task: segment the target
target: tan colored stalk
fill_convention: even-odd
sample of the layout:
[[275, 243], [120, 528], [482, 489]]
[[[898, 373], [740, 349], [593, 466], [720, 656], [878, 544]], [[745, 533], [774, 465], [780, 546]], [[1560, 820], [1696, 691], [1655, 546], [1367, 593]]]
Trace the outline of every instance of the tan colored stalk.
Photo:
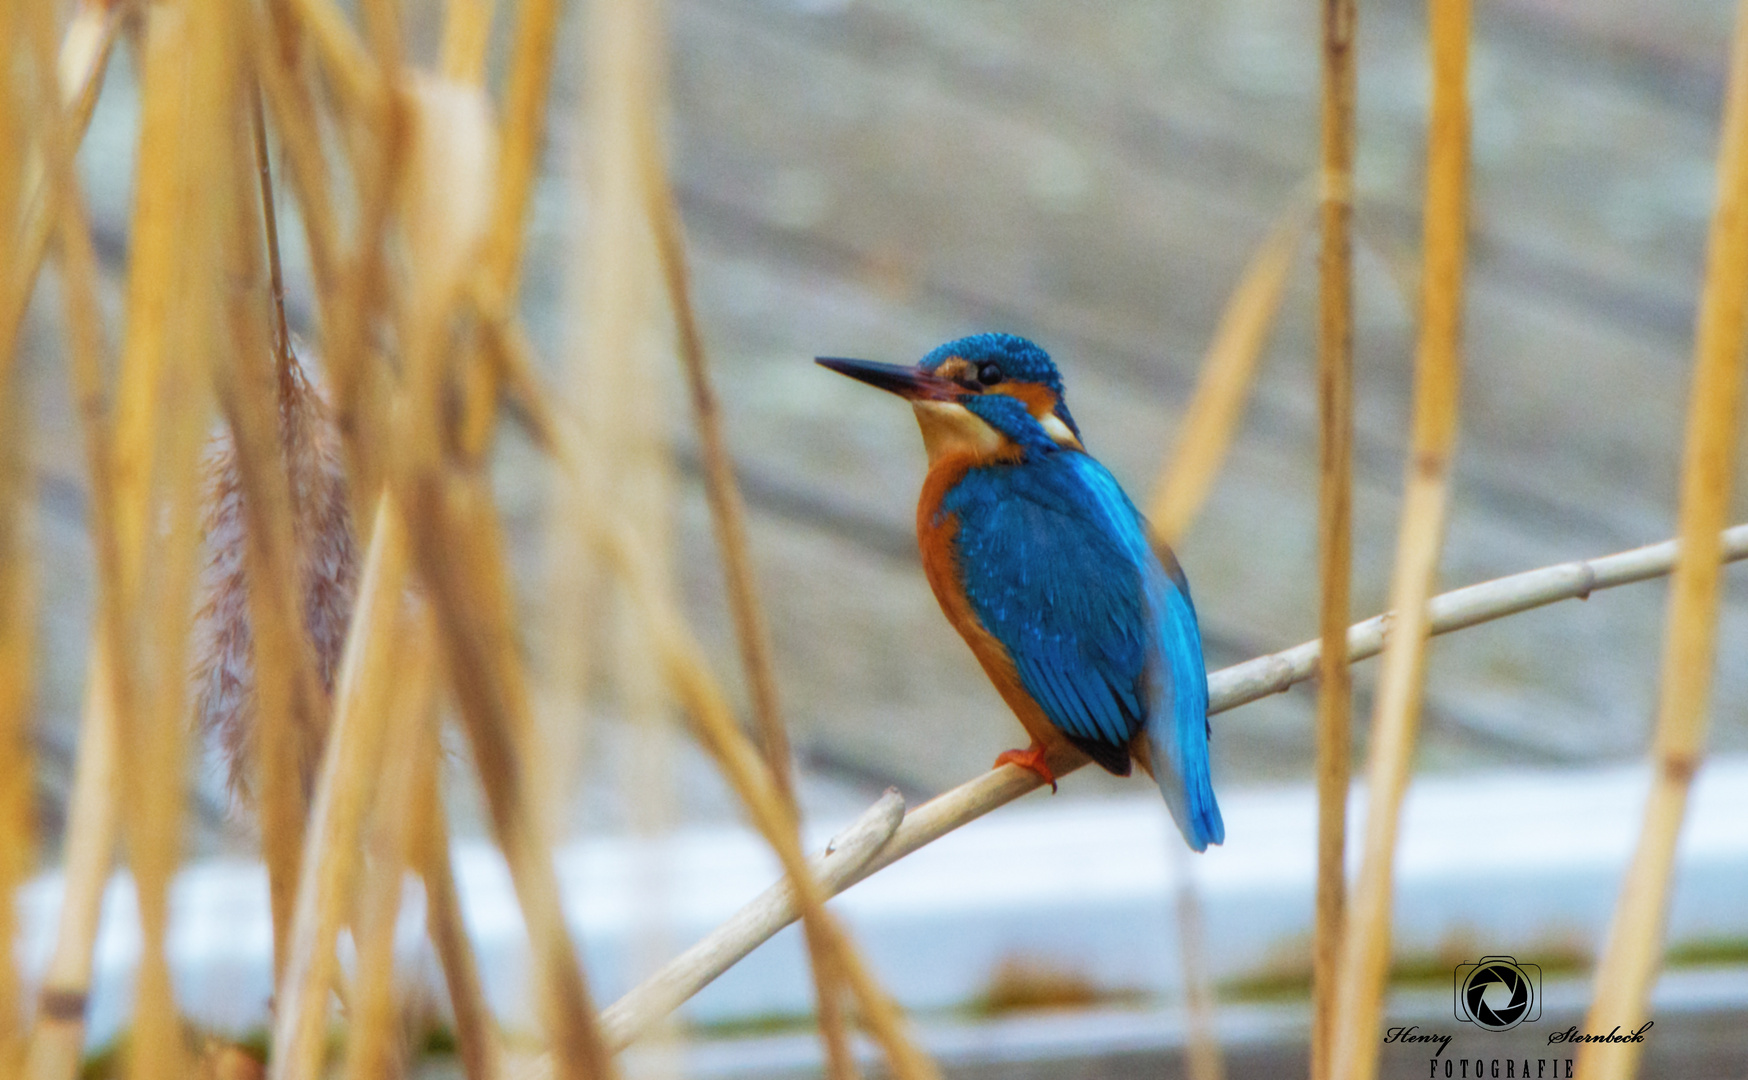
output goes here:
[[[679, 347], [705, 463], [706, 485], [745, 677], [765, 761], [791, 814], [799, 821], [790, 761], [790, 743], [780, 708], [768, 631], [755, 580], [745, 522], [745, 510], [727, 446], [718, 403], [690, 294], [683, 228], [653, 130], [643, 140], [651, 156], [645, 185], [657, 249], [678, 329]], [[850, 1080], [858, 1075], [843, 1013], [841, 976], [817, 926], [817, 913], [808, 912], [804, 923], [829, 1078]]]
[[259, 86], [275, 125], [302, 218], [316, 296], [318, 318], [327, 321], [339, 275], [339, 233], [331, 198], [327, 169], [314, 103], [306, 85], [286, 60], [287, 47], [274, 37], [272, 17], [251, 20], [254, 67]]
[[[1679, 548], [1675, 540], [1599, 558], [1549, 566], [1444, 593], [1430, 603], [1432, 634], [1464, 629], [1563, 600], [1586, 598], [1596, 591], [1648, 580], [1670, 573]], [[779, 882], [610, 1008], [603, 1018], [616, 1047], [635, 1041], [662, 1010], [672, 1010], [799, 916], [800, 905], [786, 882]], [[833, 896], [945, 835], [1042, 786], [1037, 775], [1010, 765], [987, 772], [910, 811], [869, 857], [847, 850], [843, 860], [826, 859], [821, 876], [822, 892]], [[1210, 674], [1210, 714], [1217, 714], [1267, 697], [1313, 677], [1319, 669], [1320, 640], [1313, 640], [1283, 651], [1250, 660]], [[1397, 620], [1392, 612], [1350, 626], [1346, 640], [1347, 663], [1355, 663], [1378, 655]], [[1724, 531], [1721, 548], [1725, 561], [1748, 560], [1748, 523]], [[858, 820], [858, 829], [877, 816], [878, 805]]]
[[1419, 717], [1430, 614], [1427, 603], [1433, 593], [1444, 532], [1451, 461], [1457, 432], [1461, 362], [1460, 345], [1467, 212], [1469, 0], [1433, 0], [1430, 20], [1433, 84], [1423, 250], [1425, 264], [1409, 464], [1391, 601], [1399, 619], [1385, 654], [1373, 717], [1363, 862], [1345, 924], [1337, 981], [1337, 1006], [1330, 1075], [1350, 1080], [1372, 1080], [1376, 1072], [1380, 1021], [1390, 962], [1394, 862], [1402, 801], [1408, 782]]
[[298, 18], [308, 32], [316, 51], [333, 80], [340, 97], [343, 109], [348, 116], [370, 115], [380, 107], [379, 97], [385, 92], [382, 76], [368, 51], [342, 12], [332, 0], [289, 0]]
[[[58, 66], [62, 104], [71, 110], [72, 142], [80, 142], [89, 124], [121, 20], [120, 9], [106, 4], [84, 3], [78, 7], [64, 37]], [[0, 250], [18, 254], [15, 275], [0, 295], [0, 342], [13, 343], [20, 327], [33, 285], [44, 261], [58, 217], [42, 170], [30, 177], [21, 207], [9, 201], [14, 212], [13, 221], [24, 220], [23, 229]], [[9, 348], [0, 352], [0, 379], [5, 379], [11, 356]], [[13, 155], [16, 164], [23, 164], [22, 153]], [[4, 144], [22, 147], [24, 142]]]
[[379, 498], [359, 591], [336, 686], [334, 712], [303, 851], [291, 941], [290, 961], [277, 986], [271, 1080], [314, 1080], [321, 1068], [330, 994], [336, 973], [335, 944], [341, 922], [349, 915], [356, 887], [359, 849], [370, 798], [381, 768], [389, 709], [408, 632], [403, 596], [407, 579], [407, 536], [392, 499], [386, 495]]
[[358, 972], [348, 1020], [345, 1073], [350, 1080], [375, 1080], [406, 1071], [399, 1052], [395, 978], [395, 930], [401, 906], [403, 874], [412, 858], [417, 828], [419, 774], [437, 763], [425, 750], [435, 734], [435, 643], [428, 611], [408, 619], [408, 634], [390, 708], [387, 748], [365, 855], [369, 870], [358, 921]]
[[1320, 220], [1318, 384], [1319, 420], [1319, 631], [1321, 644], [1316, 739], [1318, 810], [1317, 874], [1314, 923], [1310, 1076], [1315, 1080], [1333, 1080], [1330, 1057], [1334, 1021], [1337, 967], [1345, 906], [1346, 811], [1351, 767], [1351, 674], [1341, 652], [1351, 612], [1353, 475], [1352, 234], [1355, 95], [1355, 0], [1323, 0]]
[[800, 902], [800, 909], [816, 916], [817, 933], [862, 1010], [862, 1017], [899, 1080], [930, 1080], [940, 1075], [933, 1062], [917, 1047], [906, 1028], [901, 1012], [872, 977], [847, 935], [824, 907], [825, 895], [810, 869], [799, 844], [797, 821], [751, 741], [744, 735], [678, 614], [661, 598], [647, 554], [625, 532], [613, 535], [613, 556], [633, 594], [638, 613], [644, 620], [700, 739], [779, 858]]
[[[227, 179], [239, 196], [249, 188], [241, 158], [257, 161], [261, 199], [236, 197], [227, 263], [232, 280], [256, 287], [231, 289], [226, 299], [231, 345], [212, 373], [221, 409], [231, 431], [246, 522], [246, 569], [255, 689], [253, 788], [256, 795], [273, 922], [275, 983], [285, 974], [307, 807], [305, 780], [326, 724], [324, 699], [305, 627], [299, 556], [281, 423], [290, 423], [289, 381], [297, 378], [285, 328], [276, 232], [258, 99], [250, 115], [252, 155], [235, 146], [236, 167]], [[255, 232], [265, 227], [268, 284], [261, 288], [261, 246]]]
[[497, 1044], [492, 1018], [485, 1000], [474, 949], [467, 933], [450, 850], [450, 831], [438, 784], [442, 776], [441, 750], [434, 724], [419, 752], [423, 759], [414, 796], [415, 820], [424, 824], [417, 855], [426, 893], [428, 933], [439, 957], [454, 1016], [457, 1052], [466, 1080], [492, 1080], [498, 1074], [501, 1051]]
[[[36, 663], [36, 556], [34, 540], [34, 485], [30, 460], [31, 412], [24, 393], [26, 381], [12, 362], [16, 341], [10, 334], [0, 341], [0, 754], [6, 759], [0, 762], [0, 942], [17, 941], [16, 893], [34, 863], [33, 760], [31, 733]], [[0, 89], [0, 146], [8, 160], [0, 163], [0, 252], [14, 253], [20, 216], [21, 162], [29, 124], [16, 77]], [[0, 1074], [17, 1076], [25, 1047], [17, 966], [0, 962]], [[0, 7], [0, 65], [13, 72], [25, 61], [19, 9], [11, 4]], [[9, 260], [0, 267], [0, 298], [25, 293], [24, 269]]]
[[502, 547], [486, 496], [469, 480], [426, 473], [412, 476], [414, 540], [423, 581], [437, 609], [452, 677], [498, 842], [505, 855], [529, 933], [542, 1017], [562, 1077], [608, 1078], [617, 1073], [598, 1032], [591, 994], [566, 923], [551, 857], [532, 805], [528, 768], [522, 754], [530, 724], [527, 694], [516, 655]]
[[1149, 504], [1148, 516], [1155, 535], [1170, 545], [1180, 539], [1203, 505], [1237, 430], [1264, 351], [1275, 324], [1298, 247], [1305, 232], [1306, 216], [1298, 195], [1257, 250], [1232, 293], [1202, 363], [1200, 380], [1180, 427], [1179, 436], [1161, 471], [1161, 481]]
[[440, 70], [444, 77], [473, 85], [482, 85], [486, 58], [496, 0], [447, 0], [440, 51]]
[[63, 866], [64, 891], [54, 945], [42, 982], [25, 1072], [29, 1080], [73, 1080], [82, 1061], [86, 1011], [103, 895], [110, 876], [118, 824], [117, 805], [121, 781], [118, 764], [119, 723], [111, 684], [110, 637], [101, 627], [92, 636], [87, 685], [65, 834]]
[[[1695, 341], [1695, 369], [1689, 408], [1679, 506], [1681, 553], [1672, 574], [1653, 759], [1655, 770], [1639, 841], [1620, 893], [1607, 944], [1595, 973], [1595, 994], [1585, 1031], [1636, 1030], [1646, 1017], [1648, 995], [1661, 958], [1677, 845], [1693, 777], [1702, 762], [1716, 649], [1722, 552], [1719, 533], [1729, 511], [1743, 375], [1744, 312], [1748, 304], [1748, 3], [1738, 4], [1717, 171], [1718, 185]], [[1581, 1045], [1578, 1059], [1580, 1075], [1598, 1080], [1624, 1080], [1634, 1075], [1640, 1054], [1638, 1043]]]

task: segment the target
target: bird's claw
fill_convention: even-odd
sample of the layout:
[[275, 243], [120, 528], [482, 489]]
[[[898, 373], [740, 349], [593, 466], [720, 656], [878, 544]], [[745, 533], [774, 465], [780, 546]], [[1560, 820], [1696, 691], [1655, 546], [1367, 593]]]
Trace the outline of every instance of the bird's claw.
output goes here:
[[992, 767], [999, 767], [1005, 764], [1011, 764], [1034, 773], [1050, 786], [1053, 794], [1057, 792], [1057, 779], [1047, 763], [1045, 751], [1040, 747], [1035, 745], [1025, 750], [1008, 750], [999, 755]]

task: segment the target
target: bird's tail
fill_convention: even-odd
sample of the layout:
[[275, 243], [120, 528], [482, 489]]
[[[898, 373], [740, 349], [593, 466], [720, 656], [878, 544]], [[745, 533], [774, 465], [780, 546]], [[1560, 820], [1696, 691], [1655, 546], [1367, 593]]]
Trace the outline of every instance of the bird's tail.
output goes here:
[[1198, 627], [1191, 603], [1178, 589], [1167, 584], [1159, 600], [1157, 617], [1162, 634], [1161, 669], [1155, 673], [1152, 703], [1146, 721], [1151, 770], [1173, 818], [1190, 848], [1199, 852], [1225, 839], [1224, 823], [1212, 788], [1208, 743], [1208, 687]]

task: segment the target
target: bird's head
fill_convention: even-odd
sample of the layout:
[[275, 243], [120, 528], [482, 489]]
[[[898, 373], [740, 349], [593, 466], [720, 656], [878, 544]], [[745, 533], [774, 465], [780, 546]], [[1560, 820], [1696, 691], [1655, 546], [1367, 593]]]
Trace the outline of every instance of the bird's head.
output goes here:
[[969, 454], [976, 462], [1024, 453], [1025, 449], [1082, 448], [1078, 429], [1065, 403], [1061, 375], [1047, 353], [1029, 340], [1007, 333], [987, 333], [961, 338], [938, 346], [913, 367], [831, 357], [816, 358], [820, 365], [910, 400], [916, 413], [931, 463], [950, 455]]

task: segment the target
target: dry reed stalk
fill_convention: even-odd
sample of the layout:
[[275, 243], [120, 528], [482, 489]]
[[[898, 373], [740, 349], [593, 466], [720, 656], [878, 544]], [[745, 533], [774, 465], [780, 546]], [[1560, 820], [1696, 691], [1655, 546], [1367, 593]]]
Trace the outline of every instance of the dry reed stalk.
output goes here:
[[[91, 366], [76, 376], [84, 411], [88, 461], [99, 466], [92, 472], [92, 526], [100, 563], [107, 561], [108, 575], [99, 567], [107, 597], [92, 636], [88, 680], [66, 830], [64, 862], [65, 889], [55, 942], [43, 979], [25, 1072], [35, 1080], [71, 1080], [79, 1065], [83, 1044], [85, 1012], [101, 903], [113, 858], [121, 785], [117, 764], [120, 736], [113, 648], [124, 632], [110, 625], [110, 615], [121, 607], [126, 575], [121, 549], [131, 546], [116, 539], [116, 504], [144, 505], [146, 476], [140, 472], [121, 472], [123, 462], [150, 461], [150, 431], [137, 423], [111, 441], [105, 391], [93, 356], [100, 346], [94, 339], [84, 342], [76, 359]], [[82, 4], [63, 43], [60, 66], [62, 101], [72, 103], [75, 140], [81, 137], [93, 111], [120, 15], [110, 8], [96, 41], [75, 39], [94, 7]], [[46, 251], [49, 233], [63, 216], [45, 195], [29, 227], [21, 291], [8, 294], [8, 303], [17, 298], [17, 314], [0, 323], [0, 348], [10, 348], [30, 285]], [[154, 382], [134, 368], [131, 386], [137, 388]]]
[[[249, 119], [262, 190], [260, 200], [236, 198], [227, 262], [229, 276], [240, 285], [230, 291], [227, 303], [231, 348], [211, 373], [228, 430], [243, 519], [244, 575], [247, 589], [251, 700], [235, 703], [253, 714], [249, 720], [233, 719], [249, 728], [231, 768], [250, 777], [256, 799], [273, 922], [275, 983], [285, 972], [307, 812], [307, 793], [326, 728], [327, 703], [305, 622], [306, 559], [300, 551], [295, 517], [321, 508], [294, 506], [291, 474], [309, 463], [290, 460], [297, 448], [290, 427], [309, 422], [296, 412], [310, 408], [285, 330], [276, 233], [258, 98]], [[239, 195], [247, 186], [241, 145], [233, 145], [233, 175], [224, 178]], [[299, 475], [305, 501], [318, 504], [328, 492]], [[268, 284], [262, 288], [262, 259], [255, 229], [264, 228], [268, 253]], [[273, 325], [271, 342], [262, 326]]]
[[899, 1080], [928, 1080], [939, 1075], [935, 1065], [914, 1045], [898, 1008], [877, 984], [843, 930], [824, 907], [825, 895], [808, 865], [799, 843], [798, 823], [757, 751], [735, 721], [732, 712], [675, 608], [664, 599], [649, 554], [636, 545], [635, 536], [623, 528], [602, 534], [642, 618], [700, 739], [783, 865], [803, 911], [814, 913], [819, 935], [862, 1010], [862, 1017]]
[[1297, 194], [1251, 259], [1233, 291], [1202, 362], [1200, 379], [1149, 505], [1148, 516], [1154, 534], [1169, 545], [1179, 541], [1204, 502], [1235, 435], [1264, 350], [1277, 318], [1292, 266], [1306, 226], [1305, 210]]
[[[711, 935], [672, 959], [660, 971], [602, 1011], [601, 1026], [610, 1047], [617, 1053], [643, 1037], [651, 1028], [690, 999], [724, 971], [746, 957], [754, 948], [796, 918], [799, 905], [793, 885], [785, 878], [778, 881]], [[823, 895], [838, 893], [895, 833], [904, 815], [904, 798], [894, 789], [889, 789], [873, 805], [830, 841], [824, 854], [809, 861], [809, 870], [819, 881]]]
[[392, 498], [379, 496], [370, 542], [338, 678], [333, 715], [300, 866], [289, 964], [278, 982], [270, 1075], [275, 1080], [312, 1080], [320, 1071], [330, 992], [336, 972], [335, 944], [340, 924], [349, 913], [355, 892], [362, 823], [382, 764], [388, 712], [408, 639], [413, 633], [404, 599], [408, 560], [406, 532]]
[[[200, 453], [210, 416], [210, 373], [222, 351], [224, 303], [229, 287], [223, 248], [237, 189], [225, 179], [234, 175], [240, 80], [229, 9], [194, 17], [183, 11], [186, 49], [177, 59], [185, 141], [176, 157], [175, 213], [177, 242], [172, 264], [153, 268], [171, 276], [176, 291], [166, 314], [160, 394], [151, 425], [157, 434], [152, 525], [142, 540], [134, 649], [142, 690], [138, 716], [122, 712], [123, 745], [129, 765], [124, 775], [129, 845], [143, 929], [134, 1026], [132, 1074], [153, 1080], [184, 1076], [186, 1054], [166, 956], [170, 885], [180, 857], [180, 826], [185, 803], [189, 623], [199, 548]], [[156, 617], [149, 631], [140, 616], [145, 612], [178, 614]], [[66, 203], [76, 202], [76, 187], [62, 187]]]
[[458, 1057], [466, 1080], [491, 1080], [498, 1075], [502, 1055], [484, 995], [474, 950], [467, 933], [450, 850], [450, 831], [438, 784], [442, 774], [437, 727], [433, 724], [420, 751], [421, 759], [414, 798], [415, 820], [424, 826], [416, 854], [426, 893], [427, 931], [439, 957], [454, 1017]]
[[562, 1077], [608, 1078], [617, 1073], [598, 1032], [591, 995], [565, 920], [550, 854], [532, 804], [527, 764], [523, 756], [530, 721], [527, 693], [516, 656], [507, 584], [503, 577], [502, 546], [486, 495], [472, 481], [427, 473], [411, 479], [414, 537], [422, 578], [435, 605], [453, 680], [499, 846], [503, 849], [528, 929], [542, 1016]]
[[1432, 598], [1443, 537], [1451, 462], [1457, 431], [1461, 362], [1460, 345], [1467, 210], [1468, 117], [1467, 86], [1469, 0], [1433, 0], [1430, 18], [1433, 89], [1430, 108], [1421, 331], [1416, 363], [1413, 427], [1392, 596], [1398, 622], [1384, 656], [1373, 719], [1364, 856], [1344, 931], [1339, 963], [1331, 1076], [1370, 1080], [1376, 1073], [1379, 1025], [1390, 960], [1394, 860], [1402, 801], [1408, 782], [1418, 723]]
[[259, 18], [251, 21], [254, 68], [260, 88], [277, 130], [303, 224], [317, 302], [316, 313], [319, 320], [328, 320], [339, 275], [339, 233], [331, 198], [325, 158], [314, 103], [307, 87], [287, 58], [291, 43], [274, 36], [275, 19]]
[[[30, 451], [31, 411], [26, 400], [27, 381], [12, 360], [16, 342], [10, 334], [0, 342], [0, 754], [6, 759], [0, 762], [0, 942], [16, 941], [15, 893], [34, 863], [33, 766], [31, 716], [34, 704], [36, 644], [36, 564], [34, 538], [34, 486]], [[0, 146], [8, 160], [0, 163], [0, 251], [14, 252], [20, 210], [22, 152], [28, 141], [28, 107], [15, 78], [0, 88]], [[24, 1050], [20, 984], [14, 963], [0, 963], [0, 1075], [17, 1076]], [[11, 4], [0, 6], [0, 67], [16, 72], [20, 59], [19, 9]], [[0, 298], [21, 294], [27, 289], [21, 266], [0, 265]]]
[[1331, 1080], [1331, 1038], [1334, 1022], [1336, 978], [1345, 904], [1346, 811], [1351, 769], [1351, 673], [1341, 653], [1351, 612], [1353, 476], [1352, 235], [1355, 98], [1355, 0], [1323, 0], [1318, 372], [1319, 432], [1319, 631], [1321, 644], [1316, 731], [1316, 766], [1318, 801], [1317, 873], [1314, 920], [1310, 1075], [1313, 1080]]
[[102, 899], [113, 861], [117, 825], [117, 794], [121, 785], [118, 763], [119, 722], [113, 697], [108, 635], [101, 628], [92, 635], [88, 679], [64, 842], [63, 868], [64, 890], [54, 945], [43, 976], [25, 1071], [30, 1080], [71, 1080], [77, 1073], [83, 1053], [85, 1015]]
[[[147, 412], [134, 434], [157, 445], [156, 459], [163, 463], [160, 506], [167, 508], [165, 538], [154, 544], [154, 560], [145, 563], [144, 509], [152, 496], [142, 496], [139, 516], [130, 522], [116, 513], [110, 421], [101, 367], [95, 260], [73, 161], [73, 145], [48, 73], [53, 71], [52, 10], [38, 5], [34, 30], [48, 174], [55, 189], [75, 390], [85, 430], [93, 542], [98, 553], [100, 624], [107, 635], [111, 682], [133, 767], [124, 778], [142, 933], [134, 1059], [136, 1075], [155, 1078], [178, 1075], [180, 1055], [164, 949], [168, 884], [177, 859], [177, 835], [183, 796], [181, 771], [184, 634], [135, 636], [132, 610], [185, 610], [192, 584], [193, 526], [193, 460], [206, 401], [200, 367], [212, 345], [212, 309], [197, 277], [173, 263], [153, 268], [166, 275], [163, 296], [185, 291], [186, 320], [176, 320], [177, 342], [162, 372], [177, 396], [154, 415]], [[170, 169], [165, 180], [171, 208], [186, 204], [185, 173], [172, 161], [158, 161]], [[188, 65], [190, 91], [214, 73], [202, 64]], [[212, 99], [192, 91], [190, 115]], [[180, 12], [167, 8], [152, 21], [180, 19]], [[128, 568], [137, 568], [138, 581], [126, 580]]]
[[[71, 110], [72, 141], [77, 145], [89, 125], [121, 20], [121, 8], [83, 2], [76, 10], [63, 40], [58, 67], [62, 106]], [[0, 292], [0, 341], [13, 342], [19, 330], [34, 283], [45, 258], [58, 218], [44, 172], [39, 168], [26, 178], [22, 205], [14, 205], [15, 194], [8, 203], [14, 210], [12, 221], [24, 220], [22, 228], [0, 250], [17, 254], [17, 266], [8, 287]], [[0, 353], [0, 379], [5, 379], [12, 352]], [[13, 154], [13, 167], [24, 164], [22, 149]], [[23, 148], [23, 142], [4, 144]]]
[[350, 117], [368, 117], [378, 112], [386, 88], [382, 76], [366, 47], [333, 0], [289, 0], [299, 22], [306, 30], [317, 54], [331, 77], [343, 112]]
[[[1748, 305], [1748, 2], [1738, 6], [1720, 141], [1717, 199], [1709, 237], [1705, 280], [1696, 329], [1695, 366], [1686, 433], [1679, 510], [1681, 552], [1672, 574], [1655, 738], [1651, 756], [1655, 771], [1638, 845], [1622, 885], [1607, 944], [1594, 975], [1595, 993], [1585, 1030], [1638, 1029], [1646, 1014], [1648, 994], [1659, 965], [1678, 840], [1693, 777], [1703, 760], [1711, 685], [1715, 667], [1722, 549], [1720, 531], [1729, 511], [1743, 375], [1744, 312]], [[1637, 1043], [1581, 1045], [1578, 1060], [1580, 1075], [1599, 1080], [1624, 1080], [1635, 1074], [1639, 1057]]]
[[418, 827], [420, 773], [437, 764], [433, 755], [425, 752], [435, 733], [436, 647], [428, 611], [419, 612], [406, 643], [388, 720], [384, 768], [375, 798], [375, 810], [365, 852], [368, 871], [357, 925], [358, 967], [347, 1027], [346, 1076], [353, 1080], [374, 1080], [395, 1075], [400, 1062], [395, 987], [395, 930], [401, 906], [403, 875], [412, 860]]
[[[645, 187], [656, 245], [678, 330], [679, 350], [688, 382], [695, 423], [703, 449], [707, 490], [745, 677], [765, 761], [793, 817], [800, 820], [792, 776], [790, 744], [779, 703], [768, 630], [758, 594], [745, 522], [745, 510], [726, 442], [719, 407], [690, 294], [683, 226], [653, 130], [643, 138], [649, 157]], [[858, 1073], [843, 1014], [841, 976], [818, 928], [816, 913], [804, 914], [804, 925], [827, 1064], [826, 1075], [837, 1080], [853, 1080]]]
[[[1679, 548], [1674, 540], [1595, 559], [1554, 565], [1454, 590], [1431, 600], [1430, 633], [1454, 632], [1563, 600], [1588, 598], [1593, 592], [1657, 578], [1670, 572]], [[672, 1010], [799, 916], [800, 904], [781, 881], [610, 1008], [603, 1018], [617, 1046], [633, 1041], [662, 1009]], [[1037, 775], [1011, 765], [987, 772], [910, 811], [866, 859], [826, 860], [820, 889], [833, 896], [945, 835], [1043, 786]], [[1320, 668], [1321, 641], [1315, 640], [1238, 664], [1209, 675], [1211, 716], [1286, 690], [1314, 676]], [[1386, 612], [1348, 628], [1345, 653], [1349, 665], [1380, 654], [1398, 618]], [[1748, 523], [1724, 531], [1721, 540], [1723, 559], [1730, 562], [1748, 559]], [[858, 828], [874, 816], [890, 795], [858, 819]]]
[[473, 85], [483, 84], [485, 64], [496, 0], [447, 0], [440, 51], [439, 70], [445, 78]]

